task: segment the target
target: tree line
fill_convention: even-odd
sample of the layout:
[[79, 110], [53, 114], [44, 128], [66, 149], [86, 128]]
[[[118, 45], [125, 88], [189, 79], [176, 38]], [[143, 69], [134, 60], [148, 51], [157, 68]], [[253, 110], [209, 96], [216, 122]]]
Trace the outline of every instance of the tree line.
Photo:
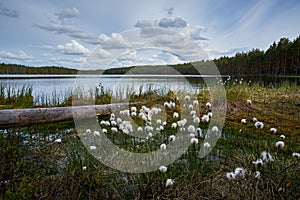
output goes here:
[[[169, 65], [169, 67], [155, 66], [147, 65], [149, 66], [139, 66], [139, 70], [134, 70], [133, 74], [183, 74], [190, 75], [199, 74], [199, 73], [194, 66], [201, 67], [209, 67], [212, 61], [216, 64], [221, 74], [239, 75], [256, 74], [281, 75], [300, 75], [300, 36], [291, 41], [289, 38], [282, 38], [277, 42], [275, 42], [265, 51], [258, 49], [253, 49], [246, 52], [242, 52], [230, 57], [228, 56], [224, 56], [208, 61], [201, 61], [190, 63], [186, 63], [174, 65]], [[23, 65], [7, 64], [2, 63], [0, 66], [0, 74], [76, 74], [79, 70], [67, 68], [51, 66], [41, 67], [28, 67]], [[104, 71], [104, 74], [120, 74], [131, 73], [131, 69], [134, 69], [133, 65], [132, 67], [114, 68]], [[80, 74], [89, 74], [102, 73], [102, 70], [81, 70]], [[175, 69], [179, 73], [173, 73], [175, 72], [169, 68]]]

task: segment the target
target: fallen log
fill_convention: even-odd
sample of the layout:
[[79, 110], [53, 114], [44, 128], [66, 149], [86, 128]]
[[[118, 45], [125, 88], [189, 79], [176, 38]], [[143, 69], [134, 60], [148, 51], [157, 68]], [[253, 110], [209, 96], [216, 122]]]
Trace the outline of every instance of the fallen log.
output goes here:
[[[15, 109], [0, 110], [0, 128], [6, 128], [10, 127], [23, 126], [37, 124], [41, 124], [52, 123], [56, 122], [73, 120], [73, 114], [77, 119], [79, 115], [81, 119], [82, 118], [87, 118], [106, 115], [111, 113], [113, 108], [115, 108], [128, 105], [129, 104], [105, 104], [103, 105], [91, 105], [83, 106], [61, 107], [39, 108]], [[136, 104], [141, 104], [140, 102]]]

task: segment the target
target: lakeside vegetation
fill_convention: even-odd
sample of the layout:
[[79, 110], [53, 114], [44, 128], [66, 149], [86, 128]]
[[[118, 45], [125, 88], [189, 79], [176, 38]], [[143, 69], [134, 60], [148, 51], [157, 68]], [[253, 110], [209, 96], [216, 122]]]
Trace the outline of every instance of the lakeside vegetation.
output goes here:
[[[189, 199], [238, 199], [242, 198], [259, 199], [299, 199], [299, 173], [300, 169], [299, 160], [293, 153], [300, 152], [299, 122], [300, 104], [300, 86], [295, 84], [286, 83], [264, 87], [261, 83], [250, 83], [231, 80], [225, 84], [228, 105], [225, 126], [222, 132], [222, 136], [206, 158], [198, 158], [198, 152], [202, 145], [203, 136], [194, 135], [198, 142], [191, 144], [187, 151], [175, 162], [169, 165], [166, 172], [158, 170], [153, 172], [137, 174], [125, 173], [109, 168], [93, 157], [79, 139], [82, 133], [76, 130], [73, 122], [66, 122], [0, 130], [0, 149], [1, 157], [0, 164], [2, 168], [0, 176], [0, 198], [7, 199], [157, 199], [170, 199], [174, 198]], [[180, 113], [182, 106], [177, 103], [175, 107], [171, 109], [165, 108], [167, 113], [166, 124], [163, 130], [159, 130], [156, 135], [145, 141], [136, 140], [135, 144], [119, 127], [117, 132], [113, 133], [110, 125], [105, 125], [100, 121], [110, 121], [110, 116], [98, 116], [99, 125], [107, 130], [107, 137], [120, 147], [131, 151], [142, 152], [147, 152], [151, 149], [159, 148], [162, 143], [169, 143], [169, 137], [179, 130], [171, 127], [172, 123], [178, 121], [172, 117], [174, 112]], [[162, 95], [150, 89], [143, 93], [129, 94], [130, 102], [145, 102], [144, 106], [162, 105], [166, 102], [175, 101], [174, 94]], [[199, 103], [199, 116], [211, 111], [205, 106], [210, 100], [209, 91], [204, 91], [192, 97], [191, 104], [196, 98]], [[110, 103], [112, 96], [108, 91], [98, 90], [94, 100], [100, 104]], [[16, 100], [18, 107], [28, 107], [28, 102], [23, 97], [30, 94], [30, 90], [23, 89], [27, 92], [10, 92], [17, 94]], [[264, 124], [264, 128], [256, 128], [252, 120], [254, 116]], [[207, 131], [207, 123], [200, 121], [199, 126], [205, 135]], [[138, 117], [132, 117], [134, 122], [144, 127], [144, 122]], [[268, 160], [261, 155], [264, 151], [269, 153], [273, 160]], [[90, 139], [97, 139], [91, 126]], [[66, 97], [65, 105], [72, 105], [71, 98]], [[277, 147], [275, 142], [284, 141], [284, 147]], [[230, 174], [240, 167], [243, 172]], [[252, 163], [262, 159], [262, 165]], [[243, 118], [247, 120], [246, 124], [240, 123]], [[252, 105], [247, 104], [248, 99], [252, 99]], [[277, 132], [271, 132], [270, 128], [276, 128]], [[165, 186], [168, 179], [174, 180]], [[137, 105], [139, 111], [142, 105]], [[281, 135], [286, 136], [283, 140]], [[157, 123], [154, 119], [153, 124]]]

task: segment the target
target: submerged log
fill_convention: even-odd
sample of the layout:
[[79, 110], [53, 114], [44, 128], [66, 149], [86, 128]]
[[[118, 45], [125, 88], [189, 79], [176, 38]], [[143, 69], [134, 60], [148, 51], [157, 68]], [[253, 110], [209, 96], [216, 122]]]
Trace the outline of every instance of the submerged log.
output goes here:
[[[73, 120], [73, 115], [77, 117], [80, 116], [80, 118], [87, 118], [106, 115], [111, 113], [113, 108], [115, 108], [128, 105], [129, 104], [106, 104], [102, 105], [91, 105], [83, 106], [61, 107], [39, 108], [15, 109], [0, 110], [0, 128], [5, 128], [19, 126], [23, 126], [37, 124], [53, 123], [56, 122]], [[139, 104], [141, 103], [136, 103]]]

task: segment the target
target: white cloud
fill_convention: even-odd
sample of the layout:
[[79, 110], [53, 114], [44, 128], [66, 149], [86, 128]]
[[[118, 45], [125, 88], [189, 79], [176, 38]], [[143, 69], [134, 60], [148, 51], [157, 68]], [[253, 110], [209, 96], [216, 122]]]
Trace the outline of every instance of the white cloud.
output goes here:
[[183, 19], [179, 17], [178, 17], [174, 19], [172, 19], [164, 17], [160, 20], [158, 25], [161, 27], [166, 28], [183, 28], [187, 26], [187, 22]]
[[18, 53], [13, 53], [6, 51], [0, 51], [0, 57], [5, 58], [3, 59], [16, 60], [26, 60], [28, 61], [33, 60], [34, 57], [31, 55], [29, 55], [23, 51], [20, 50]]
[[13, 18], [18, 18], [19, 16], [19, 15], [18, 11], [14, 10], [15, 9], [10, 9], [6, 7], [3, 6], [1, 2], [0, 4], [0, 15], [2, 15]]
[[112, 33], [111, 37], [106, 36], [105, 34], [101, 34], [99, 37], [101, 46], [106, 49], [121, 49], [130, 47], [130, 43], [124, 39], [122, 35], [118, 33]]
[[74, 8], [63, 10], [62, 12], [54, 14], [56, 15], [60, 18], [59, 19], [63, 20], [67, 18], [71, 18], [78, 17], [80, 16], [80, 12], [77, 8], [73, 7]]
[[67, 43], [64, 45], [59, 45], [57, 46], [57, 50], [65, 54], [88, 54], [90, 52], [89, 49], [86, 48], [75, 40], [71, 40], [71, 41]]
[[137, 28], [153, 27], [158, 26], [158, 24], [156, 20], [139, 20], [135, 25], [136, 29]]

